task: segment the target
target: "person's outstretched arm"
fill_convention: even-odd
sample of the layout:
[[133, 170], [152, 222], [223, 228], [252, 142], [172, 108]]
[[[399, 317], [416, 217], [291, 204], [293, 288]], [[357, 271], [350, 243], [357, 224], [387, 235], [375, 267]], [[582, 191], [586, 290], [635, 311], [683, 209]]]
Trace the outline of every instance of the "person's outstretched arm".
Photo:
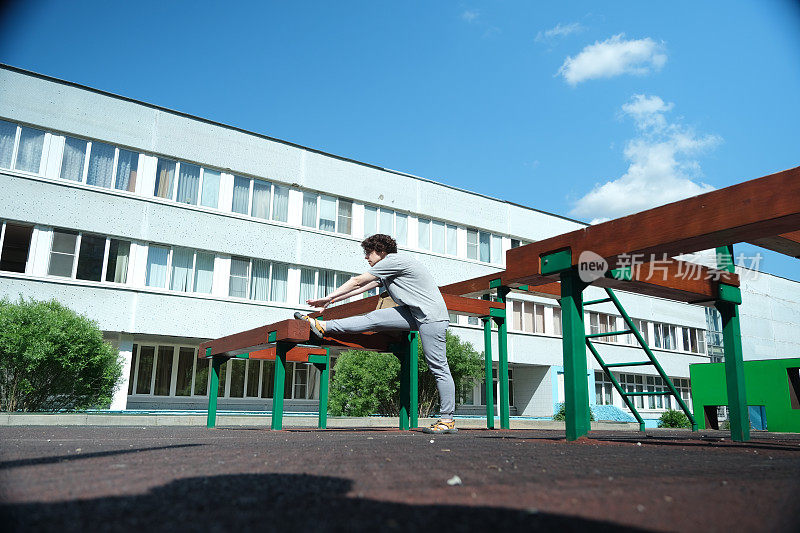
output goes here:
[[325, 308], [331, 304], [365, 292], [380, 285], [379, 279], [373, 275], [368, 273], [364, 273], [353, 277], [347, 281], [334, 291], [323, 298], [306, 300], [306, 303], [311, 306]]

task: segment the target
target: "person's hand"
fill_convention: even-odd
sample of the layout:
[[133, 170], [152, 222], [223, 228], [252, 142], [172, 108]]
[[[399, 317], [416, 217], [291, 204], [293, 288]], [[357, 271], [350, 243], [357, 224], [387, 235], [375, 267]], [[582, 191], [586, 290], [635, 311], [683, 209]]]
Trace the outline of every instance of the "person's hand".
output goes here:
[[310, 306], [318, 308], [325, 308], [329, 306], [331, 302], [331, 299], [326, 297], [327, 298], [313, 299], [306, 300], [306, 303]]

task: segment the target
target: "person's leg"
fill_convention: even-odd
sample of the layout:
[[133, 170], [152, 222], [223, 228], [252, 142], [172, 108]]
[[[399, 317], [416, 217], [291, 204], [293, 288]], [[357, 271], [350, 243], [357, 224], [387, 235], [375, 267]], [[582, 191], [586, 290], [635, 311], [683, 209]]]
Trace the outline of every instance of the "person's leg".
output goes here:
[[418, 324], [424, 356], [428, 365], [436, 380], [441, 403], [441, 417], [443, 421], [452, 421], [455, 408], [455, 387], [446, 356], [446, 332], [449, 322], [445, 321]]
[[390, 308], [379, 309], [363, 315], [319, 322], [327, 333], [354, 333], [370, 331], [412, 330], [416, 328], [416, 324], [407, 306], [399, 306]]

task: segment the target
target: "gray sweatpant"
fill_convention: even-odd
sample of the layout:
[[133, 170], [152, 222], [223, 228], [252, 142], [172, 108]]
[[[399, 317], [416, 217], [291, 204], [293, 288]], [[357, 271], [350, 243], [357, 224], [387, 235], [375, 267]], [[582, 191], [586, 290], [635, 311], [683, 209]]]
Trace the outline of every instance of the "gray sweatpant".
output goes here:
[[452, 418], [455, 408], [455, 388], [446, 357], [446, 330], [449, 324], [447, 320], [425, 323], [417, 323], [406, 305], [376, 310], [367, 314], [335, 320], [325, 321], [327, 333], [354, 333], [370, 331], [413, 330], [419, 331], [424, 357], [436, 380], [441, 403], [441, 418]]

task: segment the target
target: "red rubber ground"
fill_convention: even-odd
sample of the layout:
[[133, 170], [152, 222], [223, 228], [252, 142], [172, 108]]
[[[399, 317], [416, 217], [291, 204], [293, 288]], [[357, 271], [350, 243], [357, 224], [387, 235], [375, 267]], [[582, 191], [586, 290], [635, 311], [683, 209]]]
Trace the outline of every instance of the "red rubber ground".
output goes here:
[[[632, 530], [683, 531], [800, 531], [800, 435], [754, 433], [751, 443], [732, 443], [727, 432], [593, 432], [590, 438], [567, 444], [562, 432], [538, 430], [491, 431], [466, 429], [454, 435], [435, 436], [391, 430], [286, 430], [278, 432], [259, 428], [113, 427], [38, 427], [0, 427], [0, 522], [4, 531], [473, 531], [609, 531]], [[462, 484], [448, 485], [456, 475]]]

